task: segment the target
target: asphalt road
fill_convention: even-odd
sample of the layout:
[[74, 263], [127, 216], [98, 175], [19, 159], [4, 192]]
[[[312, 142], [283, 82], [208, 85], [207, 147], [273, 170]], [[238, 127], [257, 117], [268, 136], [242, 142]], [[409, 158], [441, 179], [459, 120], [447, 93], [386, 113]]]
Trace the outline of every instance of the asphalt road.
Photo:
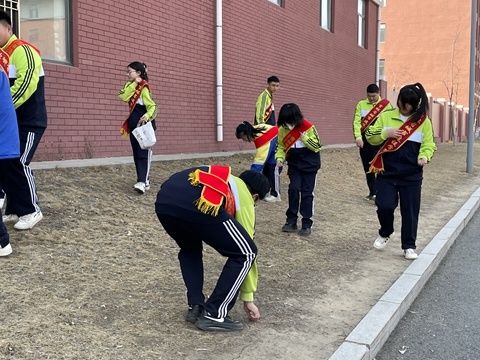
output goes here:
[[399, 324], [375, 359], [380, 360], [480, 360], [480, 210], [478, 210], [470, 222], [458, 238], [405, 316]]

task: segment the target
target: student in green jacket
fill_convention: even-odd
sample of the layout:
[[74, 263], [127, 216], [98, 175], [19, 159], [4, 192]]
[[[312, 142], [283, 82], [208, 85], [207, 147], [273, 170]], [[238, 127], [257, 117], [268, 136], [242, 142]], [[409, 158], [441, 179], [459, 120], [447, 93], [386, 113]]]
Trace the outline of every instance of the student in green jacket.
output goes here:
[[137, 180], [133, 187], [137, 192], [141, 194], [150, 189], [149, 173], [152, 156], [152, 149], [142, 149], [132, 132], [137, 127], [143, 125], [147, 122], [151, 121], [155, 130], [155, 119], [157, 110], [157, 106], [151, 96], [148, 81], [147, 68], [146, 64], [139, 62], [132, 62], [127, 67], [127, 75], [129, 80], [120, 91], [118, 95], [121, 100], [128, 103], [130, 112], [128, 119], [124, 123], [121, 130], [122, 135], [129, 134], [137, 176]]
[[[278, 136], [278, 144], [275, 156], [278, 167], [283, 167], [285, 160], [288, 166], [287, 174], [290, 181], [288, 189], [288, 208], [286, 213], [287, 219], [281, 231], [292, 233], [298, 230], [298, 234], [302, 236], [310, 236], [313, 222], [312, 217], [314, 213], [314, 193], [317, 173], [321, 166], [320, 153], [321, 143], [314, 125], [302, 116], [299, 106], [293, 103], [284, 104], [280, 110], [278, 122], [279, 131]], [[298, 211], [302, 214], [301, 229], [297, 229]]]
[[[237, 177], [232, 175], [230, 167], [221, 165], [193, 167], [174, 174], [162, 184], [157, 196], [155, 207], [157, 216], [165, 230], [176, 242], [180, 248], [178, 256], [182, 274], [187, 290], [187, 299], [189, 307], [186, 318], [188, 322], [194, 323], [199, 329], [206, 331], [235, 331], [242, 330], [243, 326], [241, 322], [232, 320], [228, 314], [235, 304], [238, 292], [244, 304], [244, 308], [249, 319], [254, 321], [260, 318], [260, 312], [254, 301], [253, 295], [257, 287], [257, 268], [255, 260], [257, 252], [257, 248], [253, 240], [255, 231], [255, 202], [259, 199], [263, 199], [270, 189], [268, 179], [260, 173], [250, 170], [245, 171]], [[202, 253], [203, 243], [208, 244], [227, 259], [213, 292], [207, 299], [203, 292], [204, 279]]]
[[267, 88], [263, 90], [258, 97], [256, 103], [256, 109], [254, 125], [268, 124], [274, 126], [276, 125], [275, 113], [274, 109], [273, 98], [274, 93], [279, 89], [280, 85], [280, 81], [277, 76], [271, 75], [267, 80]]
[[382, 99], [380, 96], [380, 88], [375, 84], [369, 84], [366, 90], [367, 98], [359, 101], [356, 105], [353, 122], [353, 131], [354, 139], [359, 151], [366, 177], [367, 186], [369, 191], [368, 195], [364, 198], [368, 200], [374, 200], [376, 192], [375, 189], [375, 174], [369, 172], [370, 161], [371, 161], [379, 149], [379, 146], [375, 146], [368, 143], [365, 137], [365, 132], [369, 126], [372, 126], [382, 111], [394, 108], [387, 99]]
[[376, 185], [377, 192], [376, 197], [377, 213], [380, 224], [379, 234], [374, 243], [374, 248], [382, 250], [394, 233], [394, 212], [399, 202], [402, 222], [401, 231], [401, 245], [406, 259], [412, 260], [417, 258], [416, 247], [418, 220], [421, 198], [421, 191], [423, 176], [423, 168], [431, 159], [436, 149], [434, 140], [431, 120], [427, 117], [428, 105], [428, 98], [423, 87], [420, 83], [404, 86], [399, 92], [396, 109], [384, 111], [373, 126], [369, 127], [366, 133], [367, 141], [373, 145], [382, 145], [376, 156], [371, 160], [370, 171], [377, 174]]

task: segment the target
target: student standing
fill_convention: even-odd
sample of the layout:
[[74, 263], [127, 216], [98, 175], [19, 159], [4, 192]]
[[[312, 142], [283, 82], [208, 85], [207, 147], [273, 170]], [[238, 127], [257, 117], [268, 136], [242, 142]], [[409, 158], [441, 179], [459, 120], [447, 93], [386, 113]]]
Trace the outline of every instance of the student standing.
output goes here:
[[137, 127], [145, 124], [147, 122], [151, 120], [155, 130], [155, 119], [157, 107], [151, 96], [148, 82], [147, 67], [144, 63], [136, 62], [132, 62], [127, 67], [127, 75], [129, 80], [120, 91], [118, 95], [121, 100], [128, 103], [130, 112], [129, 116], [122, 126], [121, 134], [129, 134], [133, 155], [136, 170], [137, 180], [133, 187], [138, 193], [143, 194], [150, 189], [149, 173], [152, 156], [152, 149], [142, 149], [132, 132]]
[[277, 166], [275, 155], [278, 137], [278, 127], [266, 124], [258, 125], [253, 125], [246, 121], [242, 122], [244, 123], [238, 125], [236, 129], [236, 138], [248, 142], [254, 142], [256, 149], [254, 160], [250, 170], [263, 173], [268, 178], [271, 188], [270, 193], [263, 199], [268, 202], [274, 202], [281, 201], [280, 192], [280, 170]]
[[418, 220], [421, 198], [421, 191], [423, 176], [423, 168], [431, 159], [436, 149], [433, 136], [432, 124], [427, 115], [428, 107], [428, 99], [423, 86], [419, 83], [405, 86], [400, 90], [397, 101], [398, 109], [389, 110], [382, 113], [375, 124], [369, 127], [366, 133], [367, 140], [374, 145], [381, 145], [380, 149], [371, 162], [370, 171], [377, 174], [376, 186], [377, 190], [376, 202], [378, 219], [380, 223], [379, 235], [373, 244], [376, 249], [384, 249], [394, 232], [394, 211], [400, 201], [401, 224], [401, 245], [406, 259], [412, 260], [417, 258], [416, 247]]
[[314, 125], [304, 118], [298, 106], [293, 103], [282, 105], [279, 116], [278, 123], [279, 131], [278, 140], [278, 144], [275, 156], [279, 167], [282, 167], [285, 161], [288, 163], [288, 175], [290, 181], [288, 191], [288, 198], [289, 202], [288, 209], [286, 213], [287, 218], [286, 223], [281, 229], [285, 232], [297, 232], [297, 228], [298, 210], [302, 216], [302, 227], [297, 233], [302, 236], [310, 236], [313, 222], [312, 217], [314, 213], [314, 193], [317, 173], [321, 166], [320, 153], [321, 143]]
[[38, 49], [24, 40], [17, 38], [12, 32], [12, 25], [10, 17], [7, 13], [0, 11], [0, 47], [8, 55], [10, 63], [9, 67], [10, 91], [16, 112], [20, 141], [20, 158], [16, 159], [19, 163], [14, 172], [1, 184], [7, 196], [7, 203], [5, 212], [4, 221], [15, 221], [14, 229], [25, 230], [33, 228], [44, 217], [39, 206], [34, 175], [29, 165], [47, 126], [47, 115], [45, 103], [44, 74], [41, 57]]
[[[0, 183], [3, 183], [13, 167], [19, 163], [9, 159], [18, 159], [20, 154], [20, 150], [17, 121], [14, 107], [10, 92], [9, 82], [7, 74], [8, 70], [8, 55], [0, 50], [0, 135]], [[9, 239], [9, 235], [3, 221], [0, 221], [0, 257], [9, 256], [12, 252], [12, 248]], [[0, 206], [0, 217], [2, 214], [2, 210]]]
[[369, 84], [366, 90], [367, 98], [359, 101], [356, 106], [354, 115], [353, 126], [353, 133], [356, 144], [359, 150], [362, 163], [366, 176], [366, 180], [369, 192], [365, 198], [368, 200], [374, 200], [376, 192], [375, 189], [375, 174], [369, 172], [370, 161], [371, 161], [379, 149], [379, 146], [372, 145], [366, 141], [365, 132], [369, 126], [373, 125], [382, 111], [393, 108], [389, 101], [380, 97], [380, 90], [376, 84]]
[[280, 87], [280, 79], [276, 76], [270, 76], [267, 80], [267, 88], [261, 92], [257, 98], [256, 105], [256, 109], [254, 125], [264, 124], [265, 123], [273, 126], [276, 125], [275, 113], [274, 108], [273, 100], [273, 96]]
[[[182, 274], [187, 290], [188, 309], [186, 320], [195, 324], [199, 329], [207, 331], [237, 331], [243, 328], [242, 323], [233, 320], [227, 315], [235, 304], [238, 292], [244, 304], [244, 308], [250, 320], [258, 320], [261, 314], [254, 302], [253, 295], [257, 287], [257, 269], [255, 261], [257, 248], [253, 240], [255, 229], [255, 202], [265, 196], [269, 190], [268, 180], [262, 174], [249, 170], [244, 172], [238, 177], [231, 175], [230, 166], [212, 165], [187, 169], [174, 174], [162, 184], [157, 196], [155, 207], [158, 218], [165, 230], [176, 242], [180, 248], [178, 256]], [[203, 243], [208, 244], [223, 256], [228, 258], [211, 295], [206, 300], [203, 290], [204, 276], [202, 254]]]

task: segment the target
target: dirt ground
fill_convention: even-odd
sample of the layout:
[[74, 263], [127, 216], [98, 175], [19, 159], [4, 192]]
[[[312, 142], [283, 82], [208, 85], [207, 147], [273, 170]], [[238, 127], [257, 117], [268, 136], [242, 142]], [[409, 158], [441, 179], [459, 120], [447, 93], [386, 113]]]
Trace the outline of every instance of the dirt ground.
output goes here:
[[[236, 174], [249, 167], [252, 155], [246, 154], [223, 158], [153, 163], [152, 190], [142, 197], [133, 192], [134, 165], [46, 170], [36, 171], [36, 175], [44, 220], [31, 231], [18, 233], [9, 224], [14, 254], [0, 261], [0, 359], [295, 359], [327, 359], [363, 316], [409, 264], [402, 256], [399, 240], [394, 241], [381, 253], [372, 248], [378, 227], [374, 205], [363, 199], [366, 187], [357, 150], [353, 148], [331, 149], [322, 151], [322, 168], [317, 179], [314, 231], [309, 239], [279, 231], [285, 220], [286, 196], [282, 202], [271, 204], [263, 202], [258, 206], [256, 240], [259, 250], [260, 283], [256, 299], [262, 314], [260, 322], [248, 324], [244, 331], [232, 334], [204, 333], [183, 320], [186, 309], [184, 287], [179, 270], [176, 246], [161, 227], [154, 212], [155, 188], [173, 172], [193, 165], [209, 163], [230, 163]], [[461, 206], [468, 196], [480, 186], [480, 143], [475, 146], [475, 175], [465, 174], [466, 145], [455, 145], [440, 145], [435, 157], [425, 170], [418, 245], [420, 251]], [[205, 251], [207, 294], [211, 289], [224, 260], [208, 246]], [[247, 321], [241, 306], [236, 306], [231, 317]], [[286, 193], [286, 174], [282, 175], [282, 189]]]

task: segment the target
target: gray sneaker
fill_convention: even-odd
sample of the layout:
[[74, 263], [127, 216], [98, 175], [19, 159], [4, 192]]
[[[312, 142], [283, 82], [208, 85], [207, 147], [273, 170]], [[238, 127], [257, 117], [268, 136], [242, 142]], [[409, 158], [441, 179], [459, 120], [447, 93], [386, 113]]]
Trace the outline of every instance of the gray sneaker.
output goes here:
[[186, 318], [186, 321], [194, 324], [198, 319], [202, 313], [203, 309], [203, 306], [198, 304], [196, 305], [189, 306], [189, 308], [185, 320]]
[[198, 319], [195, 324], [199, 329], [206, 331], [221, 331], [225, 332], [236, 331], [240, 331], [243, 329], [243, 325], [241, 322], [232, 320], [229, 316], [220, 319], [216, 318], [203, 314]]

